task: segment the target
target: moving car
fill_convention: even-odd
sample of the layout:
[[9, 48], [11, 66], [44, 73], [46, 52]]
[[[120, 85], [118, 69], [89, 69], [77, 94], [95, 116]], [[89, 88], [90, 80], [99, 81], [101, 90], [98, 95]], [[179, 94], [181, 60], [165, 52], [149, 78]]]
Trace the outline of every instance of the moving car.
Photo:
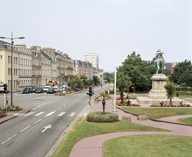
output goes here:
[[36, 89], [35, 93], [43, 93], [44, 92], [42, 87], [40, 87]]

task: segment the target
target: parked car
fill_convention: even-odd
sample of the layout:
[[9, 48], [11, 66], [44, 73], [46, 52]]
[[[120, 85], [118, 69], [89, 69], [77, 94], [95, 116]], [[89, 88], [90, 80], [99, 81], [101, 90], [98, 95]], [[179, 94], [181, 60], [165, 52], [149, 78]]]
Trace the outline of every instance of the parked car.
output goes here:
[[50, 89], [50, 86], [44, 86], [43, 91], [45, 92], [49, 91], [47, 90]]
[[64, 91], [68, 88], [66, 87], [61, 87], [60, 86], [59, 91]]
[[49, 88], [47, 91], [48, 94], [52, 94], [55, 93], [54, 89], [53, 88]]
[[55, 91], [53, 92], [57, 92], [58, 90], [58, 88], [56, 87], [51, 88]]
[[37, 87], [32, 87], [32, 91], [35, 92], [37, 89]]
[[33, 91], [32, 87], [29, 87], [29, 92], [32, 93]]
[[30, 88], [24, 88], [23, 90], [23, 94], [27, 94], [30, 93]]
[[44, 92], [42, 87], [40, 87], [36, 89], [35, 93], [43, 93]]

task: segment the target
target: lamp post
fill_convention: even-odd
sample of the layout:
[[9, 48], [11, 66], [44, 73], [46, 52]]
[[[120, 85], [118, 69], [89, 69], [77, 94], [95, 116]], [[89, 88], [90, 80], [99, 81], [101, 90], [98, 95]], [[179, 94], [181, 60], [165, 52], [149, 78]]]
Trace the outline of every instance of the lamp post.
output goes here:
[[115, 76], [114, 81], [114, 113], [116, 110], [116, 65], [115, 67], [115, 74], [114, 78]]
[[13, 89], [12, 85], [13, 77], [13, 49], [14, 41], [12, 40], [17, 39], [23, 39], [26, 37], [19, 37], [13, 38], [13, 32], [11, 32], [11, 38], [5, 37], [0, 37], [2, 39], [10, 39], [11, 41], [11, 107], [13, 104], [13, 94], [12, 96]]

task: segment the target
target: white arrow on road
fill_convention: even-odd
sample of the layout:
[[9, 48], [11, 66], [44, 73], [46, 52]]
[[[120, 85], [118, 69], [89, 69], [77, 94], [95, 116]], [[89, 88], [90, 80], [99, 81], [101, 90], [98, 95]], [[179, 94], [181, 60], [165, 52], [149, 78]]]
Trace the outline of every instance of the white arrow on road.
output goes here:
[[41, 132], [45, 132], [48, 128], [51, 128], [51, 125], [47, 125], [49, 126], [45, 126], [43, 131]]

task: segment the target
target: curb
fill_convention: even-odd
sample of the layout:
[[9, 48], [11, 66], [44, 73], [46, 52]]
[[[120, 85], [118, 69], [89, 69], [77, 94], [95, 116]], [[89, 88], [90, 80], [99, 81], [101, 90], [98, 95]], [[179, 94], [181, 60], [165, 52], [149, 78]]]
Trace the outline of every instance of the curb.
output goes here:
[[[173, 124], [181, 125], [188, 126], [192, 127], [192, 125], [189, 124], [179, 123], [166, 121], [155, 119], [148, 117], [148, 119], [154, 121], [158, 122], [162, 122], [166, 123]], [[133, 114], [131, 115], [137, 116], [139, 115], [126, 111], [122, 110], [121, 108], [117, 107], [117, 108], [126, 113]]]
[[[1, 122], [0, 123], [1, 124], [15, 118], [19, 116], [16, 116], [18, 115], [11, 117]], [[32, 110], [28, 110], [27, 112], [20, 112], [23, 113], [28, 113]]]

